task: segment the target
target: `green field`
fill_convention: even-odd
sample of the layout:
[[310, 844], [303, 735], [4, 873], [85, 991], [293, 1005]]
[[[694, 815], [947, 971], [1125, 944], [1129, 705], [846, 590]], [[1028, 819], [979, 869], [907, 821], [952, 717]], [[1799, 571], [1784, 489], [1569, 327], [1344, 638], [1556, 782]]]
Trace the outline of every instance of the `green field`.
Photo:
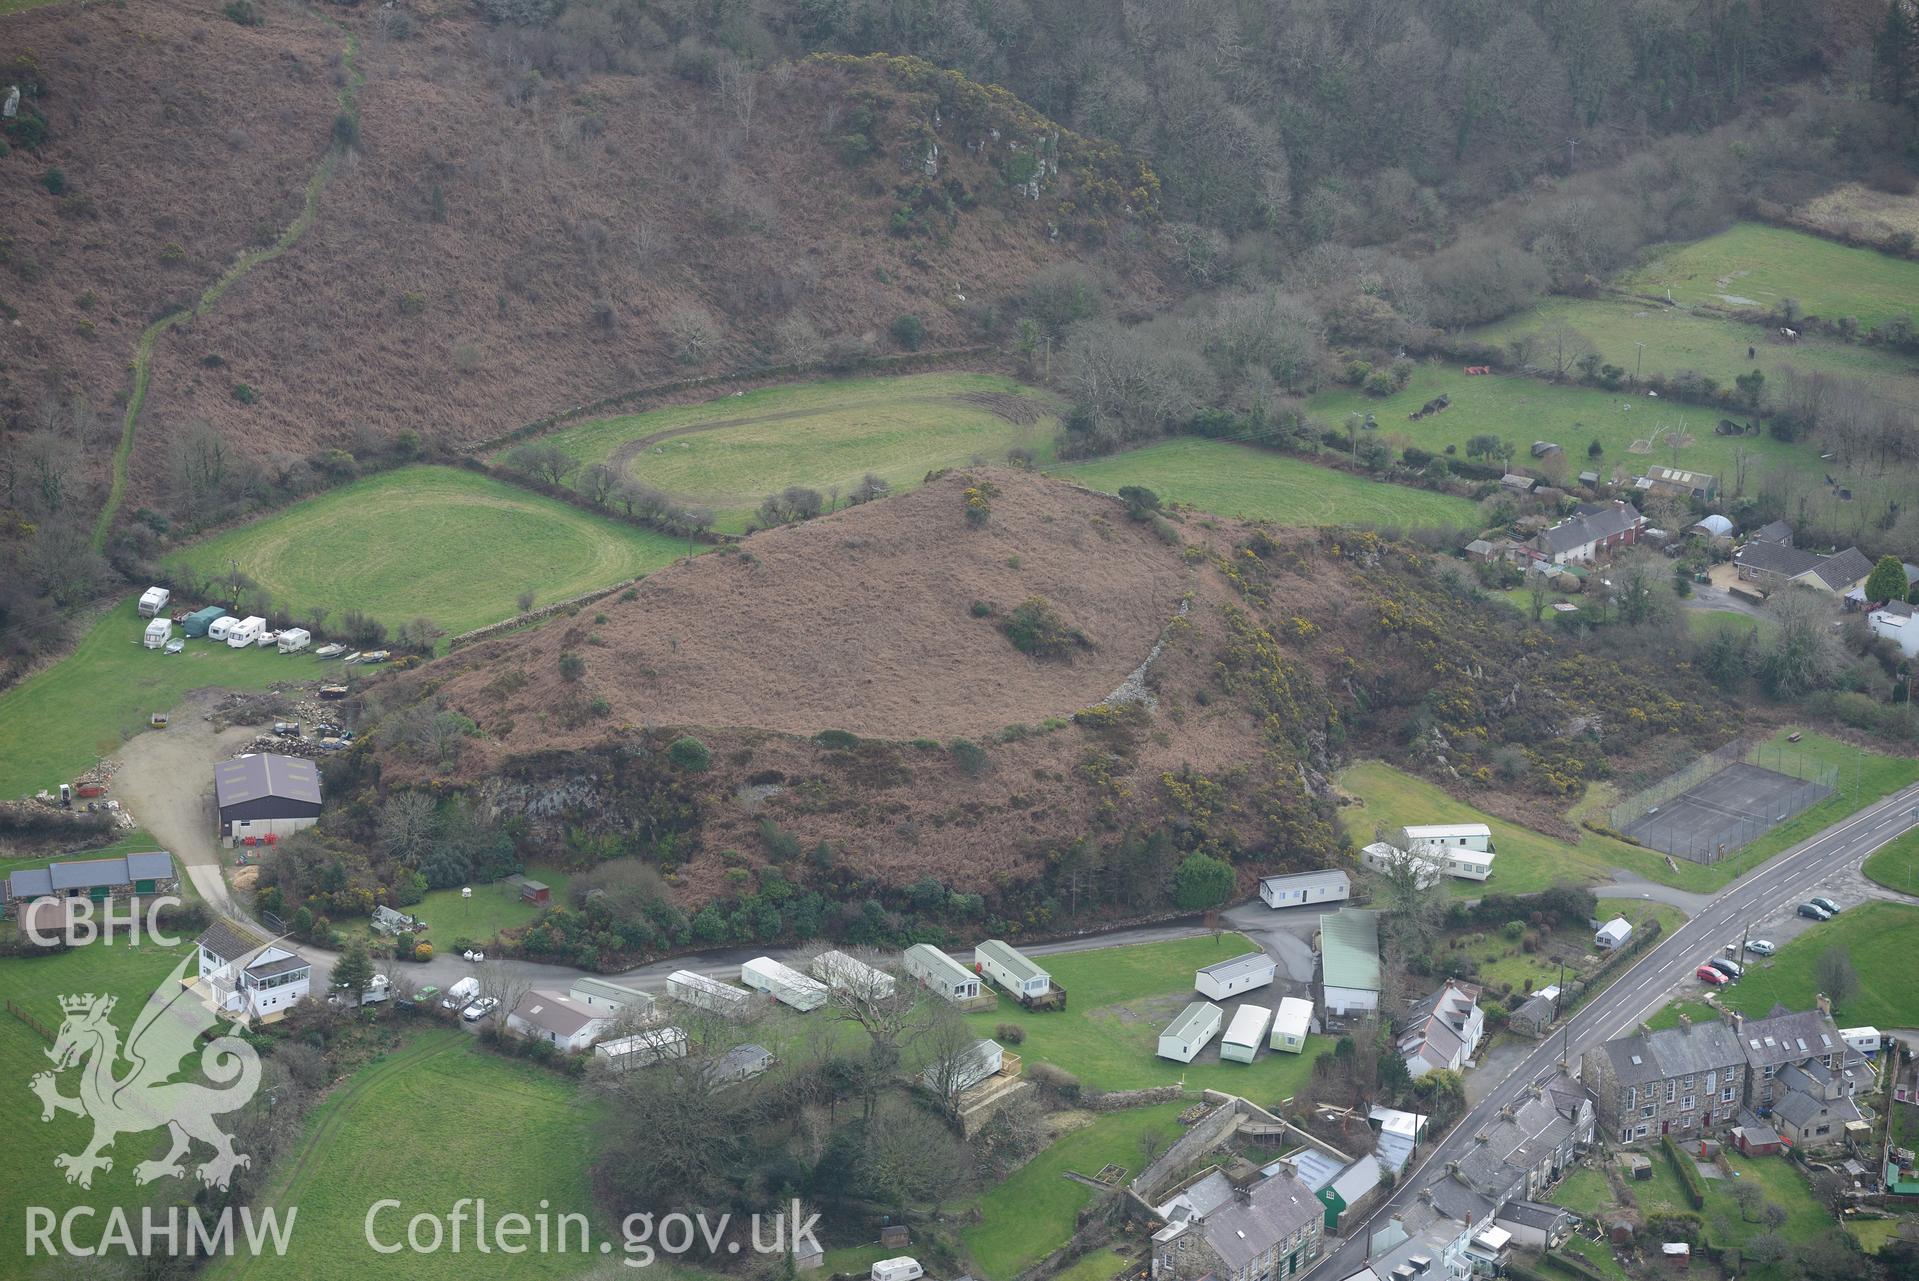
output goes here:
[[1392, 827], [1410, 823], [1485, 821], [1493, 831], [1496, 856], [1491, 880], [1484, 883], [1448, 878], [1454, 896], [1476, 898], [1487, 892], [1524, 893], [1543, 889], [1562, 879], [1589, 884], [1607, 881], [1616, 867], [1677, 888], [1703, 892], [1713, 890], [1851, 814], [1919, 780], [1919, 759], [1878, 755], [1816, 733], [1804, 732], [1799, 743], [1785, 744], [1789, 729], [1780, 729], [1767, 742], [1837, 769], [1837, 785], [1831, 794], [1718, 863], [1707, 866], [1678, 859], [1676, 873], [1660, 853], [1584, 830], [1576, 846], [1482, 813], [1433, 784], [1378, 761], [1358, 761], [1340, 774], [1341, 786], [1366, 804], [1342, 810], [1342, 823], [1357, 845], [1372, 841], [1376, 822]]
[[1069, 1008], [1063, 1012], [1030, 1012], [1003, 998], [997, 1010], [971, 1014], [967, 1019], [982, 1035], [993, 1036], [998, 1023], [1018, 1024], [1026, 1033], [1023, 1043], [1008, 1046], [1029, 1061], [1045, 1060], [1075, 1075], [1086, 1086], [1112, 1091], [1173, 1084], [1183, 1080], [1190, 1089], [1213, 1088], [1234, 1093], [1273, 1108], [1306, 1081], [1317, 1053], [1332, 1047], [1330, 1038], [1312, 1037], [1299, 1055], [1262, 1049], [1252, 1064], [1217, 1061], [1217, 1042], [1190, 1065], [1156, 1057], [1157, 1036], [1197, 994], [1192, 986], [1194, 970], [1257, 949], [1243, 934], [1225, 935], [1049, 955], [1043, 959], [1047, 970], [1069, 993]]
[[1699, 640], [1708, 640], [1722, 632], [1731, 633], [1736, 639], [1744, 639], [1756, 630], [1763, 641], [1777, 626], [1770, 618], [1753, 616], [1735, 610], [1715, 609], [1684, 609], [1682, 615], [1691, 634]]
[[[1810, 336], [1789, 344], [1757, 326], [1682, 308], [1669, 308], [1629, 299], [1552, 297], [1504, 321], [1468, 332], [1473, 340], [1499, 344], [1536, 333], [1561, 320], [1593, 343], [1603, 360], [1633, 373], [1636, 363], [1643, 375], [1672, 375], [1684, 369], [1709, 376], [1730, 390], [1736, 377], [1756, 368], [1764, 373], [1771, 391], [1780, 390], [1788, 366], [1804, 373], [1820, 372], [1873, 380], [1881, 394], [1909, 403], [1919, 400], [1919, 373], [1912, 362], [1887, 349]], [[1746, 414], [1730, 414], [1744, 422]]]
[[[387, 1277], [458, 1278], [493, 1274], [474, 1255], [470, 1234], [464, 1252], [376, 1254], [367, 1243], [363, 1226], [374, 1201], [395, 1198], [404, 1204], [374, 1221], [381, 1242], [403, 1241], [408, 1219], [421, 1212], [445, 1219], [459, 1197], [485, 1197], [490, 1219], [510, 1213], [582, 1213], [595, 1224], [594, 1250], [608, 1229], [594, 1213], [589, 1173], [601, 1111], [575, 1083], [550, 1071], [488, 1053], [461, 1031], [432, 1030], [359, 1071], [310, 1114], [303, 1143], [276, 1171], [266, 1202], [300, 1210], [288, 1256], [260, 1262], [236, 1257], [217, 1261], [205, 1274], [219, 1279], [287, 1277], [324, 1281]], [[589, 1270], [574, 1229], [567, 1253], [528, 1251], [511, 1261], [513, 1276], [571, 1277]]]
[[[1782, 443], [1764, 435], [1740, 438], [1714, 436], [1720, 411], [1586, 387], [1558, 385], [1522, 374], [1465, 377], [1458, 366], [1421, 363], [1404, 390], [1382, 399], [1348, 387], [1322, 393], [1308, 402], [1309, 410], [1334, 427], [1354, 412], [1375, 414], [1379, 438], [1401, 450], [1410, 443], [1439, 455], [1451, 444], [1462, 461], [1471, 436], [1493, 434], [1517, 447], [1510, 466], [1531, 474], [1550, 476], [1554, 466], [1529, 457], [1532, 443], [1545, 440], [1562, 446], [1565, 480], [1592, 469], [1608, 480], [1616, 469], [1635, 477], [1654, 464], [1700, 469], [1720, 475], [1725, 489], [1733, 488], [1733, 450], [1742, 442], [1750, 452], [1749, 488], [1768, 462], [1783, 461], [1809, 468], [1818, 465], [1817, 454], [1807, 445]], [[1419, 421], [1409, 421], [1408, 415], [1442, 393], [1451, 397], [1451, 408]], [[1660, 441], [1646, 453], [1630, 452], [1635, 440], [1650, 440], [1657, 431]], [[1675, 428], [1692, 437], [1676, 452], [1668, 446]], [[1595, 460], [1587, 454], [1593, 440], [1601, 442], [1603, 455]]]
[[1061, 478], [1111, 493], [1128, 484], [1148, 487], [1167, 500], [1188, 504], [1204, 512], [1298, 525], [1352, 524], [1477, 527], [1481, 524], [1476, 506], [1468, 500], [1356, 476], [1273, 451], [1238, 444], [1195, 438], [1184, 438], [1053, 469]]
[[[168, 1145], [162, 1131], [122, 1136], [112, 1147], [113, 1169], [95, 1175], [91, 1190], [66, 1182], [64, 1173], [53, 1164], [56, 1155], [80, 1153], [92, 1135], [92, 1122], [65, 1112], [42, 1124], [39, 1101], [27, 1091], [31, 1077], [52, 1067], [45, 1055], [48, 1042], [0, 1005], [0, 1078], [7, 1082], [9, 1129], [4, 1180], [0, 1180], [0, 1258], [19, 1260], [24, 1256], [24, 1206], [43, 1206], [60, 1213], [77, 1204], [98, 1207], [100, 1225], [109, 1206], [136, 1208], [149, 1203], [185, 1203], [197, 1186], [181, 1180], [162, 1180], [142, 1190], [133, 1182], [135, 1163], [161, 1155]], [[111, 994], [119, 999], [110, 1019], [125, 1038], [147, 999], [192, 951], [186, 947], [130, 946], [118, 941], [111, 946], [96, 944], [49, 956], [0, 958], [0, 998], [17, 1005], [51, 1031], [57, 1031], [62, 1018], [58, 997], [88, 993]], [[81, 1071], [71, 1068], [57, 1079], [61, 1095], [74, 1097]]]
[[1859, 991], [1844, 1002], [1835, 1003], [1834, 1016], [1842, 1026], [1869, 1025], [1885, 1028], [1919, 1027], [1919, 988], [1907, 986], [1902, 977], [1913, 964], [1914, 941], [1919, 938], [1919, 907], [1875, 900], [1846, 908], [1829, 922], [1817, 924], [1779, 949], [1778, 955], [1748, 967], [1739, 982], [1720, 990], [1720, 1001], [1751, 1016], [1763, 1016], [1776, 1001], [1796, 1010], [1811, 1008], [1821, 988], [1815, 973], [1819, 958], [1832, 948], [1846, 951], [1859, 978]]
[[1012, 448], [1030, 449], [1041, 462], [1050, 457], [1059, 408], [1052, 396], [1002, 377], [968, 372], [827, 381], [772, 387], [698, 404], [588, 421], [543, 438], [584, 463], [616, 463], [629, 477], [673, 495], [680, 502], [714, 508], [721, 531], [741, 532], [764, 496], [794, 484], [846, 497], [869, 471], [885, 479], [897, 490], [916, 486], [931, 469], [965, 465], [977, 457], [1000, 463]]
[[1178, 1137], [1177, 1115], [1187, 1104], [1177, 1102], [1102, 1114], [1085, 1126], [1062, 1137], [979, 1199], [980, 1222], [963, 1230], [962, 1239], [973, 1260], [975, 1273], [991, 1281], [1007, 1281], [1072, 1238], [1077, 1213], [1094, 1198], [1094, 1188], [1062, 1177], [1069, 1171], [1092, 1177], [1109, 1163], [1124, 1167], [1128, 1179], [1144, 1167], [1139, 1138], [1149, 1130], [1157, 1130], [1163, 1139], [1162, 1148]]
[[1919, 896], [1919, 830], [1914, 830], [1896, 839], [1870, 856], [1864, 863], [1863, 870], [1868, 878], [1891, 889], [1910, 895]]
[[514, 615], [517, 595], [530, 588], [543, 605], [659, 569], [687, 551], [685, 542], [600, 517], [470, 471], [448, 467], [409, 467], [373, 476], [288, 506], [272, 515], [215, 536], [184, 551], [177, 559], [203, 573], [224, 572], [231, 561], [295, 615], [322, 605], [336, 618], [355, 608], [392, 626], [423, 615], [453, 634]]
[[129, 598], [100, 618], [82, 638], [73, 653], [0, 695], [0, 797], [18, 797], [69, 779], [114, 752], [132, 734], [146, 731], [149, 714], [173, 708], [188, 691], [203, 688], [263, 689], [277, 682], [313, 680], [321, 665], [308, 655], [280, 655], [268, 648], [233, 649], [220, 643], [194, 639], [179, 656], [144, 649], [136, 598]]
[[1646, 295], [1664, 297], [1669, 289], [1673, 301], [1686, 307], [1702, 303], [1729, 308], [1772, 308], [1785, 298], [1795, 298], [1805, 313], [1831, 318], [1854, 315], [1868, 331], [1892, 316], [1910, 314], [1919, 306], [1919, 263], [1846, 246], [1804, 233], [1751, 223], [1742, 223], [1725, 232], [1696, 242], [1668, 247], [1621, 281], [1622, 286]]
[[[471, 899], [463, 899], [458, 888], [429, 891], [418, 904], [403, 910], [427, 923], [430, 941], [440, 953], [451, 949], [454, 939], [467, 938], [484, 947], [498, 932], [531, 923], [544, 909], [521, 900], [505, 881], [473, 886]], [[525, 876], [549, 885], [553, 906], [565, 906], [569, 875], [551, 866], [533, 865], [526, 869]]]

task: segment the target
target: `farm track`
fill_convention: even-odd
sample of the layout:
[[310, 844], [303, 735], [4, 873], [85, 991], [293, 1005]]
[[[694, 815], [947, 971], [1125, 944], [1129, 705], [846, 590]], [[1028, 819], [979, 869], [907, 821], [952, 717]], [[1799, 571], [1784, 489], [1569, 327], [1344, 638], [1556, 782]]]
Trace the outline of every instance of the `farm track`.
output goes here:
[[[260, 1199], [262, 1204], [278, 1206], [286, 1202], [287, 1194], [293, 1191], [316, 1157], [327, 1149], [349, 1117], [354, 1103], [390, 1076], [457, 1048], [464, 1033], [436, 1028], [357, 1074], [349, 1087], [320, 1105], [326, 1111], [310, 1133], [299, 1141], [299, 1155], [281, 1176], [276, 1174]], [[259, 1256], [234, 1254], [234, 1266], [227, 1276], [232, 1281], [249, 1276]]]
[[[124, 495], [138, 421], [149, 388], [153, 353], [160, 338], [182, 322], [202, 316], [236, 283], [255, 267], [275, 260], [296, 244], [316, 220], [319, 196], [330, 179], [347, 145], [335, 137], [308, 181], [301, 210], [269, 247], [244, 252], [206, 289], [191, 310], [173, 312], [148, 325], [138, 339], [132, 363], [133, 382], [123, 419], [122, 434], [113, 455], [109, 494], [93, 530], [90, 545], [96, 553], [102, 552]], [[349, 76], [339, 92], [341, 113], [358, 124], [357, 93], [366, 78], [354, 61], [360, 49], [357, 37], [348, 32], [341, 58]]]

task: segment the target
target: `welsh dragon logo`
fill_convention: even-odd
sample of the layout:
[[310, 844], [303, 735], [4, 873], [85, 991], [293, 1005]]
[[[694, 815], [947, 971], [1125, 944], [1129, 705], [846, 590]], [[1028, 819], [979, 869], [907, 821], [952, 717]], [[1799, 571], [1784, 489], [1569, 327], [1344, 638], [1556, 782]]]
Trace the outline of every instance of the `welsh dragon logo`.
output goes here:
[[[201, 1046], [200, 1039], [215, 1026], [216, 1018], [198, 993], [182, 986], [182, 978], [196, 954], [192, 951], [147, 1000], [123, 1048], [110, 1017], [118, 998], [91, 994], [61, 997], [63, 1020], [52, 1047], [45, 1052], [56, 1066], [33, 1077], [29, 1086], [42, 1102], [42, 1122], [52, 1121], [57, 1112], [69, 1112], [94, 1121], [93, 1138], [81, 1153], [56, 1155], [55, 1164], [70, 1182], [90, 1189], [94, 1173], [113, 1169], [113, 1160], [105, 1154], [118, 1136], [168, 1128], [173, 1146], [163, 1157], [138, 1163], [133, 1172], [141, 1185], [163, 1177], [183, 1177], [194, 1139], [213, 1149], [213, 1157], [197, 1167], [197, 1176], [208, 1185], [226, 1188], [236, 1168], [251, 1164], [213, 1119], [247, 1105], [260, 1083], [260, 1062], [254, 1047], [234, 1036], [219, 1036]], [[202, 1074], [222, 1089], [190, 1081], [168, 1082], [197, 1048]], [[57, 1093], [57, 1075], [82, 1066], [76, 1098]]]

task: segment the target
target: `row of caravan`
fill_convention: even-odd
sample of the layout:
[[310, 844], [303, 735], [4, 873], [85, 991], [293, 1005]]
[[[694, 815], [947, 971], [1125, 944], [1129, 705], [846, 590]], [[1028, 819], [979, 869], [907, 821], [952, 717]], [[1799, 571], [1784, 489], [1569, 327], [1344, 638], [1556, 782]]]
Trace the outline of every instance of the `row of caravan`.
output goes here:
[[[310, 631], [298, 627], [275, 632], [269, 631], [265, 619], [258, 616], [243, 618], [223, 615], [201, 630], [191, 627], [192, 619], [183, 628], [184, 635], [189, 638], [202, 635], [213, 642], [223, 642], [235, 649], [276, 646], [280, 653], [293, 653], [306, 649], [311, 643]], [[173, 640], [173, 622], [163, 617], [155, 617], [146, 625], [143, 638], [146, 649], [163, 649]]]

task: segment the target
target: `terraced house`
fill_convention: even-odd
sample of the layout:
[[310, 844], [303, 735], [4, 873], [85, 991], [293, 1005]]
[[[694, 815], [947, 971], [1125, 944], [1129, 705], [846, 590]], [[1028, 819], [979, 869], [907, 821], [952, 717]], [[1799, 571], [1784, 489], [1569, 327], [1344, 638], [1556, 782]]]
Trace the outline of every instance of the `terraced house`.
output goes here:
[[1151, 1274], [1154, 1281], [1210, 1275], [1217, 1281], [1283, 1281], [1311, 1268], [1322, 1252], [1324, 1208], [1304, 1182], [1291, 1173], [1280, 1173], [1247, 1186], [1233, 1187], [1231, 1198], [1203, 1213], [1186, 1214], [1154, 1234]]
[[1745, 1096], [1747, 1057], [1733, 1028], [1721, 1022], [1694, 1023], [1682, 1016], [1681, 1026], [1653, 1032], [1643, 1024], [1636, 1035], [1618, 1038], [1586, 1051], [1583, 1078], [1595, 1096], [1600, 1128], [1620, 1144], [1707, 1131], [1717, 1124], [1730, 1124]]

